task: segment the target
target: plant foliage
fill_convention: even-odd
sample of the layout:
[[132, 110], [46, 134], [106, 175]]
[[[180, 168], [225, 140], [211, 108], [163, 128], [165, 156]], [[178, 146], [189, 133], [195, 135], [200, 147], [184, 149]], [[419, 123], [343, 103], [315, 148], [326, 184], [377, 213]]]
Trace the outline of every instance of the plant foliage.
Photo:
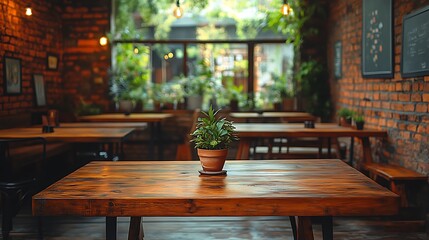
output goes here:
[[195, 143], [195, 148], [214, 150], [223, 149], [227, 149], [232, 141], [239, 140], [235, 133], [235, 128], [233, 125], [233, 123], [225, 118], [218, 118], [217, 115], [219, 111], [218, 109], [215, 113], [211, 105], [208, 111], [202, 113], [206, 116], [202, 118], [198, 118], [198, 121], [196, 129], [191, 135], [193, 138], [191, 141]]

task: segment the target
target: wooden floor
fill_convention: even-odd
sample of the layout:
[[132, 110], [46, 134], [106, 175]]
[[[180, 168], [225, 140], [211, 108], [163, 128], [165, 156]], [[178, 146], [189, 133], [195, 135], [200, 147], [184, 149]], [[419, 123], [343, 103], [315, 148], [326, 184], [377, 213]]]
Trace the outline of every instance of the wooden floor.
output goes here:
[[[145, 233], [145, 240], [172, 240], [185, 239], [189, 240], [200, 239], [209, 240], [220, 239], [243, 240], [276, 240], [293, 239], [288, 217], [189, 217], [185, 218], [173, 217], [149, 217], [143, 218]], [[343, 240], [429, 240], [423, 225], [405, 223], [377, 218], [334, 218], [334, 239]], [[49, 240], [100, 240], [105, 238], [105, 231], [104, 218], [98, 217], [94, 218], [76, 217], [43, 217], [44, 239]], [[26, 205], [14, 220], [14, 229], [11, 233], [11, 240], [37, 240], [37, 219], [31, 216], [30, 205]], [[128, 224], [129, 218], [118, 218], [118, 239], [127, 239]], [[321, 239], [321, 228], [319, 224], [314, 224], [315, 239]]]

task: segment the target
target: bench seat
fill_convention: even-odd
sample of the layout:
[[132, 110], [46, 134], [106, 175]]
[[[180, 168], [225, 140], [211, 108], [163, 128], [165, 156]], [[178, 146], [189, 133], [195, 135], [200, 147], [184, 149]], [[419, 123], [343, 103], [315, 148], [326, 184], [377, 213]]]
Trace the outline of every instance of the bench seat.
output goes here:
[[401, 199], [401, 207], [409, 207], [409, 201], [407, 198], [407, 193], [406, 186], [410, 184], [420, 184], [424, 183], [428, 181], [428, 176], [419, 173], [414, 171], [398, 165], [377, 163], [366, 163], [362, 166], [373, 180], [378, 182], [379, 178], [385, 179], [389, 184], [389, 189], [393, 192], [399, 195]]

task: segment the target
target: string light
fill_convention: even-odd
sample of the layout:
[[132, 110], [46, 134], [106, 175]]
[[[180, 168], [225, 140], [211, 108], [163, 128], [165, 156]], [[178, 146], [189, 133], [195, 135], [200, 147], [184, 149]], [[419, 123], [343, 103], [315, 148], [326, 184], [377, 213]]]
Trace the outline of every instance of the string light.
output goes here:
[[183, 10], [180, 6], [180, 1], [178, 0], [176, 2], [176, 6], [173, 11], [173, 15], [177, 18], [181, 18], [183, 15]]
[[293, 12], [293, 10], [287, 2], [286, 0], [283, 0], [283, 4], [281, 8], [281, 13], [286, 16], [291, 15]]
[[138, 54], [139, 52], [139, 50], [137, 46], [134, 46], [134, 50], [133, 50], [135, 54]]
[[99, 43], [101, 46], [106, 46], [108, 42], [108, 41], [107, 37], [103, 35], [101, 38], [100, 36]]

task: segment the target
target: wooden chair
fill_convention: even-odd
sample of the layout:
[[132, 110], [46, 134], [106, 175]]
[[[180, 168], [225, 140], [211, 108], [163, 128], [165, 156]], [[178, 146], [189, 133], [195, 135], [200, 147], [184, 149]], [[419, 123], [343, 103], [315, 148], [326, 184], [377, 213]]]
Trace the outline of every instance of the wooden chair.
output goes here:
[[[44, 166], [43, 167], [46, 157], [46, 142], [44, 138], [34, 137], [36, 138], [14, 139], [0, 139], [0, 164], [1, 168], [0, 183], [0, 188], [2, 203], [2, 231], [3, 239], [8, 240], [10, 232], [13, 228], [13, 223], [12, 221], [20, 209], [24, 201], [33, 194], [37, 186], [36, 182], [38, 178], [43, 176]], [[36, 170], [31, 163], [31, 168], [24, 172], [19, 171], [23, 169], [15, 169], [16, 161], [24, 160], [28, 160], [27, 157], [36, 162]], [[39, 223], [39, 233], [41, 236], [41, 226]]]
[[195, 109], [192, 116], [192, 124], [189, 130], [189, 133], [184, 136], [183, 141], [182, 143], [178, 144], [176, 154], [176, 160], [193, 160], [195, 157], [192, 150], [193, 148], [191, 143], [190, 142], [191, 138], [190, 134], [194, 132], [196, 128], [198, 121], [199, 116], [200, 118], [201, 110], [199, 109]]

